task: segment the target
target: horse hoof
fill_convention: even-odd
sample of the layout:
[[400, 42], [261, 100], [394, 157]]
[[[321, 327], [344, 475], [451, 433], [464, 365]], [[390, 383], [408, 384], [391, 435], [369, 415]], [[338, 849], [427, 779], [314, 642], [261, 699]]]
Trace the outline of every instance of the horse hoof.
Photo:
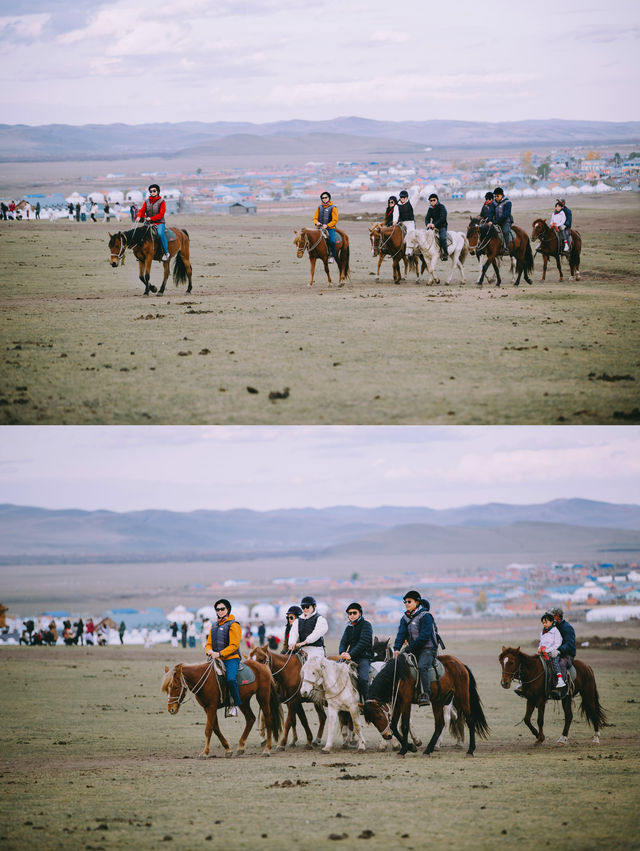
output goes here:
[[413, 744], [409, 746], [409, 751], [413, 753], [417, 753], [417, 747], [414, 745], [416, 744]]
[[331, 753], [331, 748], [323, 747], [321, 750], [322, 753], [329, 754]]
[[557, 740], [556, 744], [562, 746], [566, 744], [567, 744], [568, 740], [567, 736], [561, 735]]
[[360, 752], [362, 752], [366, 751], [366, 745], [364, 744], [360, 744], [357, 749]]
[[235, 756], [240, 756], [244, 755], [245, 751], [245, 749], [243, 748], [241, 749], [237, 749], [235, 753]]
[[405, 755], [406, 754], [401, 751], [399, 751], [396, 755], [397, 755], [397, 757], [405, 759]]
[[284, 746], [280, 745], [276, 745], [273, 750], [275, 751], [273, 752], [280, 752], [285, 750]]
[[314, 750], [314, 746], [313, 743], [309, 743], [309, 741], [304, 747], [305, 750], [309, 751]]
[[234, 755], [232, 751], [226, 751], [225, 754], [225, 758], [230, 758]]
[[474, 753], [472, 752], [467, 752], [466, 754], [466, 758], [467, 757], [473, 758], [474, 757]]
[[271, 751], [267, 750], [264, 750], [261, 755], [263, 757], [270, 757], [271, 755]]
[[599, 745], [600, 743], [600, 739], [599, 734], [595, 734], [592, 739], [592, 744], [596, 744]]
[[199, 753], [196, 758], [199, 759], [206, 759], [208, 758], [208, 754], [207, 753], [203, 751], [204, 752]]
[[155, 286], [151, 285], [149, 287], [150, 292], [156, 293], [157, 292], [157, 288]]

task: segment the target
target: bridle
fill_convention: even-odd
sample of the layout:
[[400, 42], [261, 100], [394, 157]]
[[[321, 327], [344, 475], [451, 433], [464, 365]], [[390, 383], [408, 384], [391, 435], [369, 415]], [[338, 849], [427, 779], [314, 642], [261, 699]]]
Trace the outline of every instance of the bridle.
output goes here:
[[110, 262], [113, 262], [114, 258], [115, 258], [116, 265], [119, 261], [122, 266], [124, 263], [124, 256], [126, 249], [128, 245], [126, 237], [122, 232], [120, 232], [114, 236], [119, 237], [120, 241], [120, 246], [119, 250], [117, 254], [113, 251], [111, 251], [110, 256]]
[[[509, 675], [509, 686], [514, 679], [518, 681], [523, 685], [526, 685], [534, 682], [542, 676], [544, 672], [544, 670], [530, 680], [522, 680], [522, 661], [520, 661], [515, 671], [511, 673], [505, 670], [503, 664], [502, 667], [503, 674]], [[512, 654], [506, 654], [502, 661], [506, 658]]]
[[309, 252], [313, 250], [319, 245], [323, 238], [322, 231], [320, 231], [320, 235], [317, 241], [312, 245], [310, 245], [309, 236], [307, 229], [302, 229], [301, 236], [305, 237], [301, 247], [298, 243], [298, 248], [297, 255], [299, 258], [303, 256], [305, 249]]
[[[190, 690], [195, 697], [204, 686], [214, 665], [214, 660], [211, 659], [205, 671], [198, 682], [191, 688], [187, 685], [182, 669], [180, 671], [180, 683], [181, 689], [180, 693], [177, 697], [169, 696], [168, 701], [169, 708], [173, 704], [177, 704], [178, 708], [182, 703]], [[171, 681], [172, 685], [175, 678], [175, 668], [174, 675]], [[221, 687], [218, 682], [219, 689]]]
[[[392, 240], [396, 228], [401, 230], [399, 224], [392, 224], [390, 233], [383, 239], [382, 229], [371, 230], [371, 234], [379, 237], [379, 242], [377, 250], [373, 243], [374, 256], [382, 254], [388, 242]], [[396, 252], [392, 254], [388, 250], [386, 253], [394, 259], [402, 250], [402, 240], [400, 247]]]

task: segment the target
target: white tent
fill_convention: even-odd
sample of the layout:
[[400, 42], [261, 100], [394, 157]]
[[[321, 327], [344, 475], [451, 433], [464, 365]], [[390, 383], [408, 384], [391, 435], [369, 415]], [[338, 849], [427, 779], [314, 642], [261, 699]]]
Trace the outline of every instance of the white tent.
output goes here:
[[564, 192], [567, 195], [575, 195], [580, 194], [580, 190], [577, 186], [571, 184], [571, 185], [567, 186]]
[[538, 193], [535, 189], [531, 188], [526, 188], [528, 189], [523, 190], [523, 197], [535, 197], [539, 194]]
[[582, 194], [589, 194], [594, 192], [594, 187], [588, 184], [582, 184], [577, 188], [579, 188], [579, 192]]
[[118, 203], [122, 204], [124, 201], [124, 192], [115, 189], [113, 190], [108, 190], [106, 197], [109, 203], [112, 204]]
[[77, 203], [83, 204], [85, 201], [85, 197], [74, 191], [72, 194], [65, 198], [66, 203], [73, 203], [74, 205]]
[[611, 187], [607, 185], [602, 182], [599, 182], [595, 187], [595, 192], [600, 193], [604, 193], [613, 191]]
[[536, 190], [536, 195], [540, 197], [545, 196], [543, 197], [551, 196], [552, 194], [551, 190], [545, 187], [540, 187], [540, 188]]
[[373, 203], [386, 204], [389, 195], [394, 193], [378, 191], [372, 191], [361, 194], [360, 199], [360, 203]]
[[465, 195], [466, 200], [476, 200], [483, 197], [483, 193], [479, 190], [468, 190]]
[[519, 198], [523, 196], [523, 191], [515, 188], [509, 191], [509, 197], [512, 198]]
[[595, 608], [586, 612], [586, 622], [602, 621], [612, 622], [621, 622], [633, 619], [640, 619], [640, 606], [616, 605], [618, 606], [604, 606]]
[[129, 190], [126, 192], [125, 199], [127, 202], [132, 203], [139, 205], [143, 202], [144, 196], [142, 192], [134, 189], [135, 190]]
[[276, 617], [276, 610], [274, 606], [268, 603], [259, 603], [252, 608], [250, 616], [252, 621], [262, 621], [266, 623], [272, 622]]
[[195, 614], [182, 605], [178, 605], [170, 612], [165, 617], [171, 622], [175, 622], [179, 625], [185, 622], [188, 624], [192, 622], [195, 618]]
[[104, 204], [105, 199], [102, 193], [96, 191], [92, 191], [92, 192], [88, 194], [87, 199], [92, 202], [99, 204]]

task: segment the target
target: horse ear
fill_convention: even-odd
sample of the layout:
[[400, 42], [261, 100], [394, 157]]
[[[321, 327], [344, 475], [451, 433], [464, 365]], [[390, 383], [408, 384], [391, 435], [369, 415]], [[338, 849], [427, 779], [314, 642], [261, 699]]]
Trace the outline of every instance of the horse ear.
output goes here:
[[519, 645], [516, 649], [515, 647], [516, 652], [519, 652], [520, 651], [520, 647]]
[[503, 653], [505, 652], [507, 648], [503, 645], [502, 647], [502, 651]]
[[166, 674], [169, 670], [169, 668], [166, 664], [165, 666], [165, 672]]
[[298, 231], [294, 229], [294, 234], [298, 234]]
[[108, 232], [109, 237], [111, 238], [113, 235], [112, 236], [111, 232]]

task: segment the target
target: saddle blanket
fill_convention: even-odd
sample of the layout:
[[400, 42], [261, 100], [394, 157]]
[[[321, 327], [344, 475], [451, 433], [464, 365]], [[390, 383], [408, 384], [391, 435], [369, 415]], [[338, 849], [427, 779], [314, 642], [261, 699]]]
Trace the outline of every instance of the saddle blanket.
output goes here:
[[[340, 245], [342, 241], [342, 238], [339, 231], [336, 228], [335, 232], [336, 236], [336, 245]], [[327, 233], [323, 232], [322, 233], [322, 234], [326, 242], [328, 242], [329, 238]]]
[[[436, 658], [433, 665], [428, 670], [428, 681], [429, 687], [435, 681], [443, 677], [445, 673], [445, 669], [440, 660]], [[418, 686], [418, 668], [413, 662], [411, 657], [407, 657], [410, 665], [416, 686]]]
[[568, 688], [567, 690], [563, 689], [559, 691], [555, 688], [555, 676], [551, 664], [542, 656], [540, 656], [545, 675], [546, 693], [548, 699], [561, 700], [568, 693], [573, 695], [573, 687], [576, 680], [576, 670], [573, 664], [567, 671], [566, 681]]
[[[239, 686], [252, 683], [255, 679], [255, 672], [248, 666], [241, 662], [238, 671], [236, 679]], [[222, 663], [218, 658], [214, 663], [216, 673], [226, 684], [226, 669], [223, 662]]]

